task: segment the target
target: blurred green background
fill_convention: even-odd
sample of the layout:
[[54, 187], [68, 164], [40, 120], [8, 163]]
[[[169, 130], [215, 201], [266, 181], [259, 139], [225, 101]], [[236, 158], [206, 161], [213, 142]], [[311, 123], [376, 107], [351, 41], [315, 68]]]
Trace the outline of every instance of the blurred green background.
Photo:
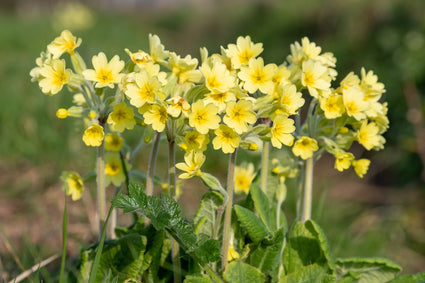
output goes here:
[[[65, 92], [53, 97], [43, 95], [36, 84], [30, 82], [29, 72], [35, 65], [35, 60], [64, 27], [84, 40], [78, 52], [87, 60], [102, 50], [110, 58], [114, 54], [127, 58], [123, 48], [148, 50], [148, 33], [158, 34], [166, 48], [184, 56], [188, 54], [199, 58], [199, 48], [205, 46], [211, 53], [220, 51], [220, 46], [235, 42], [238, 35], [250, 35], [254, 42], [262, 42], [264, 46], [263, 58], [267, 62], [282, 63], [290, 52], [289, 45], [305, 36], [336, 56], [339, 80], [351, 71], [359, 74], [361, 67], [374, 71], [386, 86], [385, 98], [389, 104], [390, 129], [386, 134], [387, 144], [383, 151], [364, 154], [372, 159], [371, 170], [362, 181], [349, 172], [337, 173], [333, 168], [333, 160], [325, 157], [316, 171], [316, 219], [327, 233], [332, 251], [338, 256], [384, 256], [396, 261], [409, 273], [425, 270], [425, 176], [424, 172], [425, 150], [424, 104], [425, 76], [425, 2], [421, 0], [344, 0], [300, 0], [296, 1], [258, 0], [200, 0], [196, 1], [160, 0], [93, 1], [79, 2], [45, 0], [25, 1], [3, 0], [0, 4], [0, 189], [0, 274], [9, 279], [43, 259], [60, 251], [60, 227], [63, 199], [58, 179], [62, 170], [76, 170], [83, 173], [93, 168], [95, 152], [81, 143], [82, 126], [70, 119], [58, 120], [55, 116], [56, 108], [69, 106], [72, 97]], [[76, 255], [81, 244], [87, 244], [92, 235], [87, 217], [95, 209], [90, 201], [84, 203], [70, 203], [70, 253]], [[181, 198], [189, 204], [198, 203], [187, 194]], [[145, 159], [141, 158], [139, 166], [145, 171]], [[191, 216], [196, 208], [189, 207], [186, 215]], [[47, 279], [49, 271], [41, 271]]]

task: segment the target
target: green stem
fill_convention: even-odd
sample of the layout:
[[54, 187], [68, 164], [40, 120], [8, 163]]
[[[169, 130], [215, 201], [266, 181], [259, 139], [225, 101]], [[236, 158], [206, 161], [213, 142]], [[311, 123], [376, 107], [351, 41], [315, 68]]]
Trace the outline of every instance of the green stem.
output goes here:
[[149, 197], [153, 195], [154, 187], [154, 179], [156, 163], [157, 156], [158, 152], [160, 137], [161, 133], [160, 132], [156, 132], [153, 142], [150, 155], [148, 166], [147, 176], [146, 183], [146, 193]]
[[[169, 166], [168, 172], [168, 176], [169, 196], [177, 201], [176, 186], [176, 178], [175, 155], [175, 144], [174, 140], [169, 140], [168, 146], [169, 160], [168, 164]], [[171, 252], [173, 268], [174, 278], [174, 283], [181, 283], [181, 266], [179, 252], [179, 245], [177, 241], [171, 236]]]
[[266, 194], [267, 190], [268, 167], [269, 159], [269, 153], [270, 149], [269, 148], [270, 143], [266, 141], [263, 144], [263, 148], [261, 160], [261, 173], [260, 186], [262, 191]]
[[[110, 221], [109, 225], [110, 231], [110, 235], [111, 239], [114, 239], [116, 237], [115, 232], [115, 230], [118, 224], [118, 208], [114, 208], [112, 212]], [[114, 194], [114, 196], [115, 198], [120, 190], [120, 188], [119, 187], [115, 187]]]
[[66, 256], [67, 236], [67, 198], [65, 193], [65, 198], [64, 209], [63, 216], [62, 237], [62, 246], [63, 244], [61, 263], [60, 272], [60, 276], [59, 283], [65, 282], [64, 281], [64, 275]]
[[97, 184], [97, 199], [98, 203], [99, 231], [99, 240], [105, 223], [106, 213], [106, 205], [105, 182], [105, 164], [104, 155], [105, 151], [104, 146], [104, 141], [97, 149], [97, 157], [96, 161], [97, 167], [97, 176], [96, 180]]
[[310, 219], [311, 219], [312, 202], [313, 188], [313, 169], [314, 161], [312, 156], [311, 158], [310, 158], [306, 160], [305, 173], [305, 181], [304, 188], [303, 201], [303, 205], [301, 219], [304, 222]]
[[237, 148], [230, 156], [227, 179], [227, 189], [228, 197], [227, 202], [225, 207], [225, 211], [223, 231], [222, 254], [221, 252], [222, 258], [222, 270], [224, 271], [227, 265], [228, 261], [229, 241], [231, 226], [231, 220], [233, 200], [234, 180], [235, 168], [236, 162]]

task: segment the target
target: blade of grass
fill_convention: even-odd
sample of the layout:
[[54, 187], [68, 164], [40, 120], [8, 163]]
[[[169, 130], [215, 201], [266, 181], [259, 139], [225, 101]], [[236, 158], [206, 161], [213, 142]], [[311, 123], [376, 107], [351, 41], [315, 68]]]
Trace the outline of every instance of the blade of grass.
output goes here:
[[10, 283], [18, 283], [22, 281], [28, 277], [30, 277], [31, 274], [38, 271], [41, 268], [47, 265], [52, 262], [58, 258], [59, 258], [59, 254], [56, 254], [52, 256], [40, 262], [40, 263], [33, 266], [29, 269], [25, 271], [9, 282]]
[[[25, 267], [24, 266], [17, 255], [12, 246], [3, 229], [2, 227], [1, 232], [4, 244], [6, 248], [12, 256], [15, 262], [23, 272], [25, 271]], [[29, 279], [32, 283], [34, 281], [33, 278], [29, 277], [31, 278]]]
[[66, 256], [67, 236], [67, 199], [66, 194], [64, 194], [65, 198], [64, 199], [64, 210], [63, 214], [62, 233], [62, 243], [63, 247], [62, 252], [61, 266], [60, 271], [60, 276], [59, 283], [65, 282], [64, 281], [64, 275]]

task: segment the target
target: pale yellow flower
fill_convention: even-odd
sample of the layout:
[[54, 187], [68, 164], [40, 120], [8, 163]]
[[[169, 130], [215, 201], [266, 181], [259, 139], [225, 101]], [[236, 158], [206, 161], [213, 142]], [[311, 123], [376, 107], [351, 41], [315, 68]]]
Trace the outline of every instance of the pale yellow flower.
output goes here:
[[251, 101], [245, 100], [240, 100], [237, 102], [230, 102], [227, 104], [226, 113], [222, 120], [230, 127], [234, 129], [236, 133], [241, 134], [248, 131], [249, 127], [249, 124], [254, 124], [257, 120], [256, 114], [253, 110], [253, 105]]
[[206, 86], [212, 93], [225, 93], [231, 88], [235, 86], [235, 77], [227, 70], [226, 65], [219, 62], [215, 62], [211, 69], [210, 65], [204, 63], [199, 69], [204, 77]]
[[295, 42], [295, 43], [290, 45], [291, 53], [292, 54], [288, 56], [288, 62], [295, 64], [300, 65], [305, 61], [309, 59], [317, 59], [321, 52], [321, 47], [317, 46], [314, 42], [310, 42], [310, 41], [307, 37], [303, 37], [301, 41], [301, 45], [299, 42]]
[[287, 84], [280, 88], [279, 94], [280, 96], [278, 102], [278, 106], [279, 112], [283, 112], [283, 113], [288, 115], [293, 115], [297, 114], [299, 109], [304, 105], [305, 101], [303, 97], [301, 92], [297, 92], [296, 86], [291, 84]]
[[254, 58], [261, 54], [263, 50], [262, 43], [258, 43], [254, 44], [249, 36], [243, 37], [238, 37], [236, 45], [234, 44], [229, 44], [227, 50], [226, 49], [227, 56], [231, 58], [231, 62], [234, 69], [239, 69], [242, 65], [247, 65], [251, 58]]
[[233, 153], [238, 146], [239, 146], [241, 139], [239, 135], [231, 128], [226, 125], [222, 124], [221, 124], [219, 128], [215, 130], [214, 134], [215, 132], [216, 137], [213, 139], [212, 143], [215, 150], [222, 149], [223, 153]]
[[108, 117], [107, 121], [109, 125], [110, 124], [113, 131], [122, 132], [126, 129], [130, 130], [133, 129], [136, 123], [134, 117], [134, 111], [132, 107], [128, 107], [125, 102], [121, 102], [121, 103], [114, 105], [113, 110]]
[[204, 152], [207, 148], [207, 146], [209, 142], [209, 135], [205, 134], [202, 134], [195, 130], [192, 131], [185, 134], [185, 143], [180, 144], [180, 147], [187, 152], [194, 151], [199, 151]]
[[342, 95], [336, 94], [323, 98], [319, 99], [320, 103], [320, 107], [324, 112], [326, 118], [329, 119], [334, 119], [341, 116], [345, 113], [345, 108]]
[[161, 44], [160, 38], [156, 35], [149, 34], [150, 55], [153, 61], [159, 63], [164, 63], [165, 61], [169, 56], [169, 51], [166, 51], [164, 45]]
[[235, 183], [235, 193], [238, 194], [243, 193], [247, 195], [249, 193], [250, 187], [256, 175], [254, 167], [255, 166], [251, 163], [247, 164], [243, 164], [242, 166], [236, 166], [235, 171], [234, 179]]
[[55, 38], [53, 42], [50, 43], [47, 47], [48, 51], [52, 54], [55, 59], [59, 58], [62, 54], [66, 52], [66, 53], [73, 54], [76, 47], [77, 48], [81, 43], [82, 41], [79, 37], [78, 39], [68, 30], [64, 30], [59, 37]]
[[61, 59], [62, 60], [56, 59], [58, 60], [52, 60], [50, 64], [46, 64], [42, 66], [39, 70], [39, 74], [42, 76], [39, 82], [39, 85], [43, 93], [50, 95], [56, 94], [62, 90], [63, 86], [69, 83], [71, 78], [72, 72], [70, 69], [66, 69], [65, 60]]
[[292, 134], [295, 130], [294, 121], [287, 116], [280, 114], [273, 119], [273, 124], [271, 130], [271, 136], [272, 134], [271, 141], [273, 146], [280, 149], [282, 145], [283, 144], [287, 146], [291, 146], [293, 144], [294, 138]]
[[128, 84], [125, 93], [129, 100], [132, 105], [138, 108], [142, 107], [146, 103], [152, 104], [156, 102], [156, 99], [163, 100], [166, 98], [166, 94], [162, 90], [162, 85], [159, 80], [158, 77], [154, 76], [151, 77], [146, 71], [142, 71], [141, 73], [137, 73], [134, 78], [134, 83]]
[[336, 169], [341, 172], [346, 169], [348, 169], [351, 165], [352, 161], [354, 160], [354, 156], [352, 153], [348, 152], [339, 152], [339, 151], [335, 153], [335, 163], [334, 165], [335, 169]]
[[318, 98], [319, 94], [318, 90], [319, 91], [324, 91], [329, 89], [331, 84], [330, 85], [331, 78], [329, 75], [328, 68], [318, 61], [309, 60], [302, 63], [302, 73], [301, 84], [307, 88], [309, 92], [313, 97]]
[[211, 103], [218, 107], [218, 111], [219, 113], [223, 112], [226, 108], [228, 103], [232, 101], [236, 101], [236, 97], [234, 92], [231, 90], [226, 92], [220, 93], [209, 93], [205, 95], [204, 101], [206, 104]]
[[63, 171], [60, 178], [64, 183], [62, 187], [63, 190], [65, 191], [66, 195], [71, 195], [72, 200], [75, 201], [80, 199], [82, 195], [82, 193], [84, 189], [84, 185], [83, 181], [81, 177], [77, 172], [73, 172]]
[[[105, 186], [107, 186], [112, 183], [114, 186], [118, 187], [122, 185], [125, 181], [126, 179], [120, 155], [118, 152], [106, 152], [105, 155]], [[126, 163], [127, 170], [131, 169], [130, 168], [129, 164]]]
[[138, 65], [142, 65], [144, 63], [151, 62], [152, 60], [151, 56], [147, 53], [142, 50], [139, 50], [133, 54], [129, 49], [125, 48], [125, 52], [130, 56], [130, 58], [134, 64]]
[[368, 109], [369, 103], [365, 101], [364, 100], [364, 94], [360, 89], [356, 87], [351, 87], [353, 88], [343, 89], [343, 100], [346, 110], [347, 115], [352, 117], [359, 121], [365, 119], [366, 117], [366, 113], [364, 112]]
[[229, 262], [237, 259], [240, 258], [240, 254], [236, 251], [233, 244], [231, 244], [230, 246], [229, 244], [228, 255], [228, 260]]
[[370, 100], [374, 101], [378, 101], [383, 93], [385, 93], [385, 87], [383, 83], [378, 82], [378, 77], [373, 72], [373, 71], [366, 72], [364, 68], [362, 68], [361, 71], [361, 79], [360, 86], [363, 91], [365, 94], [365, 100], [370, 101]]
[[187, 82], [189, 83], [200, 82], [202, 77], [202, 73], [198, 70], [196, 68], [198, 64], [198, 60], [195, 58], [193, 58], [189, 55], [183, 58], [179, 55], [173, 52], [170, 52], [169, 62], [172, 73], [174, 75], [178, 78], [178, 83], [182, 84]]
[[357, 132], [357, 140], [365, 149], [370, 150], [374, 148], [381, 148], [385, 142], [385, 140], [379, 133], [379, 128], [374, 122], [368, 123], [366, 119], [362, 124], [360, 128]]
[[177, 163], [176, 166], [179, 169], [186, 172], [186, 173], [181, 174], [180, 173], [179, 178], [183, 179], [187, 179], [192, 178], [192, 177], [201, 175], [201, 167], [205, 161], [206, 157], [205, 156], [202, 152], [196, 151], [191, 151], [187, 153], [186, 153], [184, 157], [185, 162], [183, 163]]
[[219, 109], [214, 105], [210, 103], [210, 104], [205, 105], [202, 100], [198, 100], [198, 101], [192, 104], [192, 108], [189, 117], [189, 125], [195, 128], [198, 132], [202, 134], [206, 134], [212, 129], [217, 129], [219, 126], [220, 118], [217, 114]]
[[180, 96], [174, 96], [167, 100], [168, 104], [167, 109], [167, 113], [171, 116], [175, 118], [179, 117], [182, 113], [184, 117], [188, 117], [190, 109], [190, 105], [185, 99]]
[[357, 175], [361, 178], [366, 174], [369, 168], [370, 162], [370, 160], [366, 159], [360, 159], [358, 160], [354, 160], [352, 163], [352, 165]]
[[274, 90], [273, 76], [274, 76], [277, 70], [277, 66], [274, 64], [268, 64], [264, 67], [264, 62], [262, 58], [257, 59], [253, 58], [250, 59], [247, 67], [241, 67], [241, 71], [238, 73], [238, 77], [244, 82], [243, 88], [250, 93], [254, 93], [258, 90], [265, 94], [271, 94]]
[[93, 124], [86, 129], [82, 138], [85, 144], [88, 146], [98, 147], [102, 144], [104, 136], [104, 132], [103, 128], [99, 125], [95, 124]]
[[312, 157], [314, 152], [318, 150], [319, 148], [316, 140], [312, 138], [305, 136], [301, 136], [295, 143], [292, 149], [293, 152], [295, 156], [300, 156], [301, 158], [305, 160]]
[[120, 151], [123, 145], [123, 138], [117, 134], [115, 133], [108, 133], [105, 137], [105, 149], [109, 151]]
[[106, 56], [102, 51], [98, 55], [94, 55], [92, 59], [93, 69], [84, 70], [83, 73], [85, 79], [95, 82], [95, 88], [101, 88], [106, 87], [113, 88], [115, 83], [116, 84], [120, 83], [122, 76], [121, 71], [124, 67], [124, 61], [120, 60], [118, 55], [115, 55], [108, 63]]
[[144, 123], [151, 125], [154, 130], [158, 132], [162, 132], [165, 128], [166, 123], [168, 119], [167, 108], [162, 105], [156, 104], [154, 104], [143, 115], [144, 119]]

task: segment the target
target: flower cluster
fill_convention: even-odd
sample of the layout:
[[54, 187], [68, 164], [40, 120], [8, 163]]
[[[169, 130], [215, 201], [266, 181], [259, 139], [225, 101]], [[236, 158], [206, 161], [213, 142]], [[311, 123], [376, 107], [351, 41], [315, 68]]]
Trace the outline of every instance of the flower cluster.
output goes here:
[[[125, 49], [129, 57], [127, 64], [116, 55], [109, 57], [101, 51], [92, 57], [91, 65], [86, 63], [76, 50], [81, 44], [81, 40], [66, 30], [52, 42], [36, 61], [37, 66], [30, 73], [32, 79], [38, 83], [43, 93], [54, 96], [66, 87], [74, 94], [73, 105], [67, 109], [62, 108], [57, 111], [57, 118], [80, 117], [84, 119], [86, 127], [82, 139], [87, 146], [98, 147], [104, 145], [107, 151], [105, 167], [106, 181], [118, 187], [125, 179], [119, 152], [123, 146], [122, 133], [138, 125], [159, 132], [164, 132], [168, 140], [175, 141], [185, 153], [185, 162], [176, 165], [184, 172], [179, 178], [189, 178], [200, 175], [208, 144], [226, 154], [235, 152], [237, 148], [256, 150], [262, 148], [263, 142], [269, 142], [276, 150], [286, 146], [292, 153], [294, 159], [316, 158], [325, 150], [335, 156], [335, 167], [339, 172], [352, 166], [361, 178], [368, 170], [369, 160], [356, 158], [348, 150], [354, 140], [368, 150], [382, 149], [385, 139], [381, 136], [388, 129], [387, 104], [380, 102], [385, 89], [372, 71], [361, 70], [360, 76], [350, 72], [335, 88], [331, 84], [337, 79], [336, 60], [332, 53], [322, 53], [321, 48], [306, 38], [291, 45], [291, 53], [282, 65], [266, 64], [261, 56], [263, 49], [262, 43], [254, 43], [249, 36], [238, 38], [236, 42], [221, 48], [221, 53], [210, 54], [206, 48], [201, 48], [201, 61], [189, 55], [184, 57], [167, 50], [156, 35], [149, 35], [149, 51], [139, 50], [135, 52]], [[65, 54], [70, 55], [71, 69], [63, 58]], [[307, 115], [299, 115], [304, 109]], [[240, 190], [246, 190], [243, 184]], [[249, 169], [251, 177], [253, 169]]]

